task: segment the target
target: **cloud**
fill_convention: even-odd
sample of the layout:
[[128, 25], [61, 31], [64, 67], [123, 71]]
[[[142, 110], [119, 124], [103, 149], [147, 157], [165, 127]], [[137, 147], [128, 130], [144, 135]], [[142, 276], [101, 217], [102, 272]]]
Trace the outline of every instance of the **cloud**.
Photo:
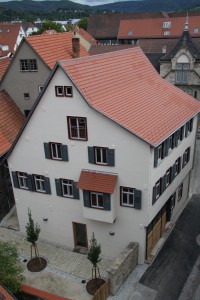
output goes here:
[[[120, 1], [104, 0], [74, 0], [72, 1], [80, 4], [81, 4], [93, 6], [97, 5], [101, 5], [115, 2], [119, 2]], [[125, 0], [119, 0], [122, 1], [127, 1]]]

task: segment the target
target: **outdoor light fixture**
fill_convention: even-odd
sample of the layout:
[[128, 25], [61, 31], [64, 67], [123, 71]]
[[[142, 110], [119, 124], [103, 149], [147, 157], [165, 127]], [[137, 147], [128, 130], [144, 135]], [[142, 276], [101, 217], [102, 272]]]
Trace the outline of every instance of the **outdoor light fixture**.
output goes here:
[[115, 232], [109, 231], [109, 235], [114, 236], [115, 234]]
[[43, 221], [46, 221], [44, 222], [48, 221], [48, 218], [43, 218]]

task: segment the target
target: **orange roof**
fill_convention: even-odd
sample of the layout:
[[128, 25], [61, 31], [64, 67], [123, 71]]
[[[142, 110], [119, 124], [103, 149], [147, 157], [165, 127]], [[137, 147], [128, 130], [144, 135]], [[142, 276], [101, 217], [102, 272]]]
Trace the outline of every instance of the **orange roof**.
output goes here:
[[190, 96], [160, 77], [142, 51], [138, 46], [134, 48], [118, 51], [82, 58], [60, 62], [60, 64], [77, 87], [91, 107], [95, 109], [150, 144], [156, 146], [184, 123], [200, 111], [200, 102]]
[[17, 135], [22, 124], [23, 124], [24, 118], [21, 112], [5, 91], [0, 91], [0, 155], [2, 155], [7, 151], [8, 151]]
[[5, 57], [5, 58], [0, 59], [0, 81], [1, 81], [3, 74], [4, 76], [5, 71], [7, 68], [11, 60], [9, 57]]
[[45, 30], [42, 34], [42, 35], [47, 34], [57, 34], [57, 31], [53, 29], [49, 30]]
[[11, 295], [0, 283], [0, 296], [3, 296], [6, 298], [2, 298], [0, 297], [0, 299], [11, 300], [15, 299], [13, 295], [12, 297]]
[[6, 55], [10, 52], [14, 52], [15, 45], [17, 41], [17, 38], [19, 34], [20, 28], [20, 24], [16, 24], [6, 23], [7, 24], [0, 23], [0, 44], [5, 46], [7, 45], [9, 46], [9, 50], [7, 51], [3, 51], [1, 50], [0, 56], [4, 56]]
[[[68, 32], [64, 33], [60, 33], [49, 35], [50, 34], [44, 35], [39, 35], [29, 36], [25, 38], [30, 45], [50, 68], [52, 69], [54, 66], [57, 60], [70, 59], [74, 58], [73, 57], [72, 46], [72, 38], [73, 36], [71, 32]], [[80, 56], [86, 56], [90, 55], [88, 53], [83, 46], [80, 45]]]
[[[156, 38], [167, 37], [180, 37], [185, 28], [186, 17], [175, 17], [173, 18], [159, 18], [139, 19], [125, 20], [121, 20], [118, 33], [118, 39], [126, 38], [130, 39], [137, 38], [151, 38], [158, 37]], [[189, 31], [192, 36], [200, 36], [200, 16], [189, 16]], [[172, 22], [170, 28], [163, 28], [163, 22], [168, 22], [168, 21]], [[169, 31], [169, 35], [164, 35], [164, 31]], [[196, 28], [198, 28], [198, 32], [196, 34], [194, 30]], [[131, 35], [128, 35], [128, 31], [129, 33]]]
[[97, 43], [97, 41], [93, 38], [91, 34], [90, 34], [82, 28], [77, 29], [75, 30], [80, 34], [81, 34], [82, 37], [86, 40], [92, 45], [98, 44]]
[[116, 183], [118, 176], [115, 174], [103, 173], [87, 170], [82, 170], [78, 183], [77, 187], [80, 189], [99, 192], [112, 194], [114, 191]]

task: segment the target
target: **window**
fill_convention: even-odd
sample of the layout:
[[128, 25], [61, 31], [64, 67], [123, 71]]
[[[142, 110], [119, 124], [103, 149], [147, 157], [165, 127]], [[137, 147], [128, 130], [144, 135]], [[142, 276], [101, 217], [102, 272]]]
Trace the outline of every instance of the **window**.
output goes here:
[[100, 164], [107, 165], [107, 161], [108, 161], [107, 155], [108, 149], [106, 148], [94, 147], [95, 153], [95, 162], [96, 164]]
[[167, 21], [163, 22], [163, 28], [170, 28], [171, 26], [171, 21]]
[[19, 188], [24, 189], [28, 189], [28, 184], [27, 173], [23, 172], [17, 172], [18, 181], [19, 185]]
[[45, 177], [41, 175], [33, 175], [34, 176], [35, 190], [38, 192], [46, 193], [44, 192], [46, 192], [45, 187]]
[[38, 91], [41, 92], [42, 92], [43, 86], [41, 85], [42, 86], [38, 86]]
[[171, 166], [166, 172], [166, 188], [171, 182]]
[[30, 100], [30, 96], [29, 93], [24, 93], [24, 99], [26, 100]]
[[199, 31], [198, 27], [195, 27], [194, 29], [194, 33], [198, 33]]
[[189, 162], [190, 158], [190, 148], [187, 148], [184, 153], [183, 156], [183, 167]]
[[181, 158], [179, 157], [175, 162], [175, 169], [174, 176], [176, 176], [180, 173], [181, 167]]
[[60, 143], [48, 142], [50, 143], [44, 143], [44, 146], [45, 158], [49, 159], [56, 160], [68, 161], [68, 149], [67, 145], [64, 145]]
[[132, 30], [128, 30], [128, 35], [130, 35], [128, 36], [133, 35], [133, 31]]
[[183, 183], [179, 186], [178, 191], [178, 201], [180, 201], [181, 197], [182, 199], [183, 189]]
[[104, 208], [104, 204], [103, 193], [94, 192], [90, 192], [90, 195], [91, 207], [96, 208], [102, 209]]
[[189, 67], [189, 63], [177, 63], [176, 66], [176, 83], [188, 83], [188, 79]]
[[93, 164], [97, 164], [109, 166], [115, 166], [115, 149], [110, 149], [105, 147], [101, 147], [95, 146], [94, 147], [88, 146], [88, 159], [89, 163]]
[[82, 117], [67, 117], [68, 125], [68, 129], [69, 139], [86, 140], [87, 140], [87, 123], [86, 118]]
[[197, 93], [198, 93], [196, 89], [194, 92], [194, 98], [197, 99]]
[[36, 59], [27, 59], [23, 60], [20, 60], [20, 71], [27, 71], [31, 72], [36, 71], [38, 70], [37, 66], [37, 62]]
[[193, 119], [191, 119], [188, 123], [188, 131], [191, 132], [192, 132], [193, 128]]
[[2, 45], [2, 51], [9, 51], [9, 46], [7, 45]]
[[0, 34], [1, 34], [3, 30], [1, 28], [0, 30]]
[[62, 86], [55, 86], [55, 93], [57, 97], [64, 97], [64, 87]]
[[166, 35], [170, 35], [170, 31], [164, 31], [164, 33], [162, 34]]
[[134, 189], [132, 188], [125, 187], [121, 187], [121, 205], [124, 206], [134, 207]]
[[155, 187], [156, 185], [156, 199], [158, 199], [161, 194], [161, 179], [159, 179], [156, 183]]
[[68, 97], [72, 97], [73, 95], [72, 90], [72, 86], [66, 86], [64, 87], [65, 91], [65, 96]]
[[73, 196], [73, 181], [71, 180], [65, 179], [61, 179], [62, 193], [63, 197], [68, 197], [72, 198]]

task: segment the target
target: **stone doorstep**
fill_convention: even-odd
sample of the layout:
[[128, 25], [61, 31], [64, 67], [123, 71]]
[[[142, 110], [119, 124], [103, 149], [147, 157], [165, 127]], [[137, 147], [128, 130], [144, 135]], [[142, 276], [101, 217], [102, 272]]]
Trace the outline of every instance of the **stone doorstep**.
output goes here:
[[144, 261], [147, 262], [145, 263], [152, 264], [154, 260], [158, 254], [168, 237], [175, 225], [175, 223], [167, 222], [166, 224], [166, 228], [164, 233], [152, 250], [150, 257], [146, 258], [148, 259]]

